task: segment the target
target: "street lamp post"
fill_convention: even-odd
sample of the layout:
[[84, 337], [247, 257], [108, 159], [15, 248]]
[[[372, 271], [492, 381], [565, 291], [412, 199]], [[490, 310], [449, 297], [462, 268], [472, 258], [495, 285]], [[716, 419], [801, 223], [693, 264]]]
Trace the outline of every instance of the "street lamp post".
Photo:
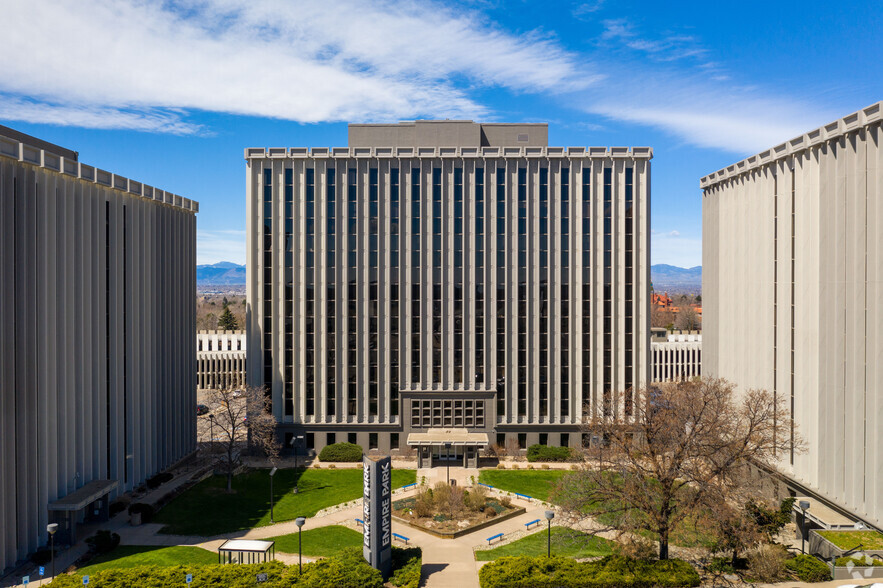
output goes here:
[[277, 471], [277, 467], [273, 467], [269, 473], [270, 479], [270, 523], [273, 524], [274, 522], [274, 515], [273, 511], [274, 501], [273, 484], [273, 480], [274, 476]]
[[214, 455], [214, 440], [213, 427], [215, 420], [214, 414], [209, 414], [210, 424], [210, 452]]
[[445, 442], [446, 453], [446, 457], [447, 483], [450, 487], [450, 454], [451, 442]]
[[551, 522], [555, 515], [554, 511], [550, 510], [545, 510], [545, 517], [548, 523], [547, 538], [547, 557], [550, 557], [551, 553]]
[[810, 502], [802, 500], [798, 503], [802, 513], [801, 528], [801, 553], [805, 555], [806, 520], [806, 512], [810, 507]]
[[298, 461], [298, 448], [304, 440], [304, 435], [297, 435], [292, 437], [291, 442], [290, 442], [294, 450], [295, 462], [295, 486], [293, 490], [293, 494], [297, 494], [299, 490], [298, 486], [299, 480], [299, 475], [297, 474], [299, 462]]
[[299, 574], [302, 574], [302, 562], [301, 539], [301, 532], [302, 528], [305, 523], [305, 517], [298, 517], [295, 522], [298, 528], [298, 545], [299, 567]]
[[58, 525], [57, 523], [49, 523], [46, 528], [50, 538], [50, 545], [51, 565], [52, 579], [54, 580], [55, 573], [54, 558], [54, 535], [57, 531]]

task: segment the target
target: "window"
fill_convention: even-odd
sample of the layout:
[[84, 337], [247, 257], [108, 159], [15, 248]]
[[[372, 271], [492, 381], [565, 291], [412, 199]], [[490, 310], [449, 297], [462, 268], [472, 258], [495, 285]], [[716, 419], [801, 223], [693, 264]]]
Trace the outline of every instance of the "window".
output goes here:
[[348, 442], [352, 444], [357, 444], [357, 433], [348, 433]]
[[518, 433], [517, 437], [519, 448], [526, 448], [526, 434], [524, 433]]
[[390, 448], [391, 450], [400, 448], [399, 447], [399, 433], [391, 433], [390, 436]]
[[378, 447], [378, 434], [376, 433], [369, 433], [369, 450], [372, 449], [377, 449]]
[[333, 433], [327, 433], [326, 436], [326, 443], [327, 445], [331, 445], [336, 443], [336, 434], [332, 432]]
[[539, 444], [544, 446], [548, 445], [548, 434], [546, 433], [540, 433], [539, 436]]

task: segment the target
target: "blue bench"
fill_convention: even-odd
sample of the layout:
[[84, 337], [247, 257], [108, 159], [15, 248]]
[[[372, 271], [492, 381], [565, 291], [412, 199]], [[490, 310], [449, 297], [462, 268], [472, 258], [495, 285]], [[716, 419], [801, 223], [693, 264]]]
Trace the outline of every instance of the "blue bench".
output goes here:
[[494, 487], [490, 485], [478, 482], [477, 485], [487, 487], [485, 488], [493, 489]]
[[408, 488], [417, 486], [417, 485], [416, 481], [415, 483], [408, 484], [402, 487], [403, 490]]
[[513, 493], [515, 495], [523, 498], [529, 500], [527, 501], [531, 501], [534, 499], [531, 496], [515, 492]]
[[492, 536], [488, 538], [487, 539], [489, 545], [493, 540], [497, 539], [501, 539], [504, 535], [503, 533], [499, 533], [497, 534]]
[[398, 539], [402, 541], [408, 546], [409, 538], [397, 533], [392, 533], [393, 537]]
[[540, 521], [540, 519], [536, 519], [534, 520], [523, 524], [529, 529], [531, 525], [535, 524], [539, 525]]
[[354, 520], [360, 525], [364, 526], [364, 522], [363, 520], [359, 518], [355, 518]]

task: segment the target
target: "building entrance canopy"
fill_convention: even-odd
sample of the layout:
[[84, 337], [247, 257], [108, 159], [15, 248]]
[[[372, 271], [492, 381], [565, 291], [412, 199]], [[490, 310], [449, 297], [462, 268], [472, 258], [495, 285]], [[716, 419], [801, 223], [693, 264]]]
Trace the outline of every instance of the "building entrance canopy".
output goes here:
[[407, 442], [408, 446], [421, 447], [444, 447], [448, 442], [453, 446], [461, 446], [484, 447], [489, 446], [489, 438], [487, 433], [470, 433], [466, 428], [430, 428], [424, 433], [410, 433]]
[[119, 486], [118, 480], [93, 480], [70, 494], [53, 502], [48, 505], [49, 521], [59, 525], [58, 534], [56, 542], [74, 544], [77, 539], [76, 529], [78, 521], [83, 516], [79, 513], [88, 507], [89, 509], [85, 514], [86, 521], [109, 521], [109, 494]]

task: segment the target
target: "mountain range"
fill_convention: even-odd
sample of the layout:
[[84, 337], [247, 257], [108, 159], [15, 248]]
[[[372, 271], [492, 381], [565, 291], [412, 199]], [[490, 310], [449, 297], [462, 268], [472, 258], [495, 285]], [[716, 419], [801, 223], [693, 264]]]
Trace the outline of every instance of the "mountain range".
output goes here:
[[656, 292], [695, 294], [701, 293], [702, 281], [702, 266], [697, 266], [690, 268], [684, 268], [663, 264], [651, 265], [651, 281]]
[[[672, 293], [697, 293], [701, 292], [702, 267], [684, 268], [663, 264], [651, 265], [651, 280], [656, 291], [660, 292], [665, 291]], [[211, 265], [197, 265], [197, 285], [244, 285], [246, 281], [246, 269], [244, 265], [240, 265], [230, 262], [221, 262]]]
[[196, 277], [197, 285], [244, 285], [246, 282], [246, 266], [229, 262], [220, 262], [210, 265], [198, 265], [196, 269]]

